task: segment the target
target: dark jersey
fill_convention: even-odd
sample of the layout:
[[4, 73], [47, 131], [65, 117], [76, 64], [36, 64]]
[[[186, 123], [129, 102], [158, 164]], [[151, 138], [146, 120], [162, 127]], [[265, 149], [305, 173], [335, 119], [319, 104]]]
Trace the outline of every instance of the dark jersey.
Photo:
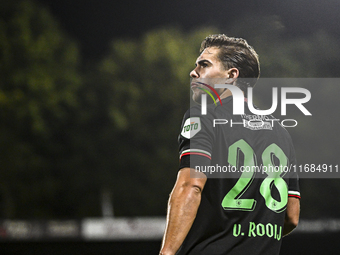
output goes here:
[[210, 255], [220, 255], [225, 254], [232, 255], [265, 254], [272, 255], [279, 254], [281, 244], [286, 207], [288, 200], [288, 196], [300, 197], [298, 182], [298, 178], [290, 166], [296, 164], [295, 154], [291, 139], [287, 131], [271, 116], [262, 116], [254, 115], [246, 110], [244, 115], [233, 115], [232, 96], [222, 100], [222, 105], [208, 105], [207, 114], [202, 116], [200, 106], [194, 107], [187, 111], [184, 117], [179, 138], [180, 150], [180, 168], [189, 167], [206, 174], [208, 178], [202, 193], [201, 203], [192, 227], [177, 254]]

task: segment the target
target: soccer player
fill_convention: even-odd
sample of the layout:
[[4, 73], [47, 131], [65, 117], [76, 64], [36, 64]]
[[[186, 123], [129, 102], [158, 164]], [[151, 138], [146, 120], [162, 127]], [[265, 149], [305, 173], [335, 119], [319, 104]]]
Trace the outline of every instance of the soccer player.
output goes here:
[[[184, 117], [179, 138], [180, 152], [180, 167], [175, 185], [170, 195], [168, 206], [166, 227], [160, 254], [165, 255], [175, 254], [182, 255], [249, 255], [272, 255], [279, 254], [282, 238], [293, 230], [298, 225], [300, 206], [300, 196], [297, 176], [285, 170], [296, 163], [295, 154], [291, 139], [287, 131], [271, 116], [261, 116], [252, 114], [246, 107], [243, 115], [233, 115], [233, 98], [231, 90], [215, 86], [216, 82], [236, 86], [243, 91], [245, 103], [247, 99], [247, 87], [253, 87], [257, 81], [260, 71], [258, 56], [254, 50], [244, 39], [228, 37], [224, 35], [212, 35], [203, 40], [195, 68], [190, 74], [194, 101], [201, 103], [204, 93], [217, 94], [221, 100], [207, 105], [206, 114], [202, 114], [200, 105], [188, 109]], [[215, 120], [227, 120], [228, 124], [216, 125]]]

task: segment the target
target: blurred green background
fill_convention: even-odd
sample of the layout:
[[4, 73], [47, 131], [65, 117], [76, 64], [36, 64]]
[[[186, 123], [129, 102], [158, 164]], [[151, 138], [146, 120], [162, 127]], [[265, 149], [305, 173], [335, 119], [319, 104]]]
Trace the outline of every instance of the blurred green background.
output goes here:
[[[0, 163], [0, 218], [13, 219], [61, 219], [105, 216], [103, 205], [110, 205], [106, 216], [165, 216], [167, 200], [175, 180], [178, 167], [177, 139], [183, 115], [190, 105], [189, 73], [197, 59], [200, 42], [210, 33], [225, 33], [232, 36], [243, 37], [254, 47], [260, 56], [262, 77], [286, 78], [291, 77], [339, 77], [340, 59], [339, 38], [328, 31], [316, 28], [313, 32], [292, 34], [288, 31], [279, 15], [247, 14], [247, 19], [240, 15], [229, 21], [228, 25], [183, 27], [177, 24], [162, 26], [131, 36], [112, 38], [106, 49], [97, 57], [89, 56], [79, 42], [68, 33], [43, 2], [20, 0], [8, 1], [0, 0]], [[339, 86], [321, 84], [311, 89], [312, 98], [307, 107], [314, 116], [301, 118], [297, 127], [289, 129], [295, 144], [299, 164], [322, 163], [335, 165], [339, 163]], [[340, 206], [336, 199], [340, 194], [340, 179], [301, 179], [301, 217], [307, 219], [332, 218], [339, 217]], [[269, 106], [271, 102], [263, 102], [263, 98], [270, 98], [271, 88], [259, 93], [254, 91], [258, 105]], [[125, 27], [124, 23], [112, 25]]]

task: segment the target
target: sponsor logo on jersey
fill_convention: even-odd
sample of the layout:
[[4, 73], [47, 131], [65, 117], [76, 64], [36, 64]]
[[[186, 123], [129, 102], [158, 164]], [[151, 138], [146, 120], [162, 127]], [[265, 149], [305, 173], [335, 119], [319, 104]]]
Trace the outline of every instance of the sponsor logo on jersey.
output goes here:
[[188, 139], [189, 139], [195, 136], [201, 129], [201, 122], [199, 117], [191, 117], [186, 120], [183, 126], [183, 128], [181, 134], [184, 137]]
[[269, 120], [268, 116], [264, 115], [250, 115], [244, 114], [240, 116], [242, 117], [241, 118], [247, 121], [244, 121], [244, 127], [253, 130], [260, 130], [264, 129], [268, 130], [272, 130], [272, 126], [270, 122], [269, 122], [265, 120]]

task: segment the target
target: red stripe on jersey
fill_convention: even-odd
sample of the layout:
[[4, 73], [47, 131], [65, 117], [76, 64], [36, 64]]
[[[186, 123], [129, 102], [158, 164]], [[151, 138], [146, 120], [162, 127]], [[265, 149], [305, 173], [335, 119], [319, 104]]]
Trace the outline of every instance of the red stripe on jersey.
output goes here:
[[204, 156], [210, 159], [211, 161], [211, 157], [208, 155], [202, 153], [194, 152], [187, 152], [189, 153], [184, 153], [181, 155], [181, 159], [183, 156], [190, 155], [197, 155]]
[[301, 197], [297, 195], [289, 194], [287, 195], [290, 197], [295, 197], [301, 199]]

